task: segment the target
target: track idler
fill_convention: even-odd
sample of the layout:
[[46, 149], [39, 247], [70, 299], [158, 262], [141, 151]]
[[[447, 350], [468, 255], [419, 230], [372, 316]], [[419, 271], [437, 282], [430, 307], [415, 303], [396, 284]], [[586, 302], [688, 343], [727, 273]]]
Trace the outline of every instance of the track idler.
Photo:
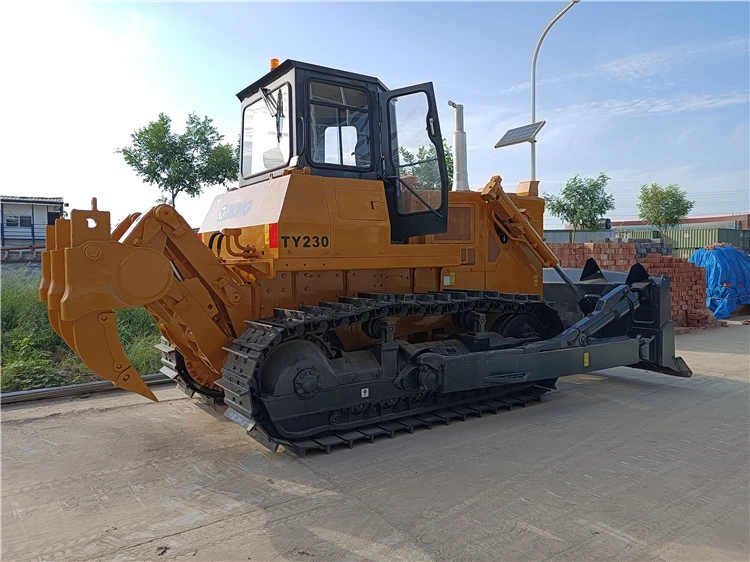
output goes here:
[[[94, 198], [91, 211], [73, 210], [69, 219], [57, 219], [54, 226], [47, 227], [46, 251], [42, 254], [42, 279], [40, 287], [40, 300], [46, 301], [51, 326], [92, 371], [119, 387], [156, 401], [156, 398], [126, 357], [118, 336], [115, 309], [143, 306], [164, 296], [171, 286], [173, 274], [170, 262], [160, 253], [152, 249], [127, 246], [110, 237], [110, 212], [99, 211]], [[117, 228], [113, 234], [119, 236], [125, 228]], [[128, 227], [136, 218], [132, 216], [127, 218]]]

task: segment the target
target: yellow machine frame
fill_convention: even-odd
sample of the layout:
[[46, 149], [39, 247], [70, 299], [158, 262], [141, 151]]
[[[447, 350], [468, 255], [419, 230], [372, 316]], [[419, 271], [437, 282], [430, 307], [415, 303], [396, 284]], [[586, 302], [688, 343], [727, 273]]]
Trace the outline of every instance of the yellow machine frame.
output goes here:
[[[48, 229], [40, 298], [48, 304], [50, 321], [55, 330], [94, 372], [123, 388], [156, 400], [125, 356], [117, 336], [114, 309], [144, 306], [154, 317], [163, 336], [179, 350], [193, 379], [207, 388], [216, 388], [230, 343], [244, 330], [245, 322], [272, 316], [274, 308], [292, 308], [367, 292], [419, 293], [456, 288], [542, 295], [542, 268], [557, 265], [557, 260], [542, 239], [544, 200], [538, 196], [538, 182], [522, 182], [514, 195], [504, 193], [499, 176], [493, 177], [482, 192], [450, 192], [448, 228], [446, 233], [410, 238], [406, 244], [392, 244], [383, 183], [379, 181], [315, 176], [304, 170], [288, 170], [284, 175], [243, 189], [283, 189], [285, 194], [277, 223], [196, 234], [172, 206], [160, 205], [141, 215], [131, 215], [110, 233], [109, 213], [97, 210], [95, 199], [91, 211], [72, 210], [70, 219], [59, 219]], [[397, 325], [397, 338], [421, 338], [446, 321], [401, 319]], [[367, 337], [355, 331], [340, 334], [348, 349], [366, 345]], [[222, 235], [223, 248], [208, 248], [213, 235]]]

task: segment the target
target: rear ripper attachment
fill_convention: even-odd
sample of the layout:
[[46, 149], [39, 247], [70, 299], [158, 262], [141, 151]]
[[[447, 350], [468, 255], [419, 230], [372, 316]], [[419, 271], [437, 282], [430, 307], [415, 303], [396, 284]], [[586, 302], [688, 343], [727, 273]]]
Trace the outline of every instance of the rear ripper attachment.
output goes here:
[[[138, 248], [117, 243], [117, 238], [138, 215], [130, 217], [110, 235], [110, 212], [99, 211], [93, 198], [91, 211], [72, 210], [70, 219], [60, 218], [46, 228], [46, 250], [42, 255], [42, 279], [39, 291], [40, 300], [47, 303], [49, 320], [54, 330], [91, 370], [119, 387], [136, 393], [155, 401], [156, 398], [126, 357], [119, 340], [114, 309], [129, 306], [141, 306], [162, 297], [169, 289], [172, 272], [170, 264], [161, 253], [149, 248]], [[141, 271], [149, 271], [149, 276], [140, 275]]]
[[[119, 387], [156, 401], [155, 397], [125, 355], [118, 336], [115, 310], [143, 306], [155, 319], [160, 332], [167, 342], [158, 346], [164, 356], [175, 358], [162, 369], [186, 389], [219, 399], [223, 392], [215, 384], [227, 354], [225, 349], [244, 328], [246, 317], [258, 313], [253, 307], [253, 283], [243, 281], [237, 273], [218, 260], [179, 214], [171, 206], [159, 205], [142, 215], [138, 213], [127, 217], [110, 233], [110, 214], [98, 210], [95, 198], [91, 210], [72, 210], [70, 219], [59, 218], [46, 231], [46, 250], [42, 255], [42, 279], [39, 291], [40, 299], [47, 303], [49, 319], [53, 328], [92, 371]], [[171, 352], [178, 347], [180, 355]]]
[[[276, 310], [273, 318], [248, 323], [248, 330], [232, 344], [219, 386], [225, 389], [226, 416], [245, 427], [250, 435], [274, 450], [281, 444], [302, 455], [308, 449], [329, 450], [340, 443], [350, 446], [356, 441], [443, 422], [539, 400], [543, 394], [554, 388], [557, 377], [626, 365], [683, 377], [693, 375], [681, 359], [675, 356], [671, 320], [664, 320], [664, 298], [668, 313], [668, 282], [656, 283], [639, 264], [634, 265], [625, 283], [597, 298], [593, 311], [565, 330], [557, 312], [536, 297], [484, 291], [450, 291], [426, 294], [365, 294], [292, 310]], [[394, 322], [398, 317], [442, 315], [450, 314], [460, 332], [439, 341], [413, 344], [393, 339]], [[346, 352], [338, 345], [334, 330], [355, 325], [380, 342], [368, 350]], [[501, 327], [520, 323], [524, 328], [510, 334]], [[499, 318], [490, 330], [485, 329], [487, 315]]]

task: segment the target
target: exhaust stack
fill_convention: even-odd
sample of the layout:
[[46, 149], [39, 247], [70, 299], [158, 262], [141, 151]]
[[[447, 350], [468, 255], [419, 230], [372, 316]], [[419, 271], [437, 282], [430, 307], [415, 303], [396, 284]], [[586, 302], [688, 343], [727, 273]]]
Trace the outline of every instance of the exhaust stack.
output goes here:
[[450, 101], [449, 105], [454, 108], [455, 128], [453, 135], [453, 184], [452, 189], [456, 191], [469, 191], [467, 159], [466, 134], [464, 130], [463, 105]]

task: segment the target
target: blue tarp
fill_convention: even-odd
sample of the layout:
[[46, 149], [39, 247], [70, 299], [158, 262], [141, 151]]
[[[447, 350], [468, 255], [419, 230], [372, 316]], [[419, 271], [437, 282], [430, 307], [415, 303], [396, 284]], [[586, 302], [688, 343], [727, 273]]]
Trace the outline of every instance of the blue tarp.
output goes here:
[[741, 251], [733, 247], [725, 247], [718, 247], [712, 250], [700, 249], [693, 253], [689, 261], [705, 269], [707, 288], [707, 300], [706, 305], [713, 313], [716, 319], [728, 318], [740, 305], [750, 304], [750, 257]]

